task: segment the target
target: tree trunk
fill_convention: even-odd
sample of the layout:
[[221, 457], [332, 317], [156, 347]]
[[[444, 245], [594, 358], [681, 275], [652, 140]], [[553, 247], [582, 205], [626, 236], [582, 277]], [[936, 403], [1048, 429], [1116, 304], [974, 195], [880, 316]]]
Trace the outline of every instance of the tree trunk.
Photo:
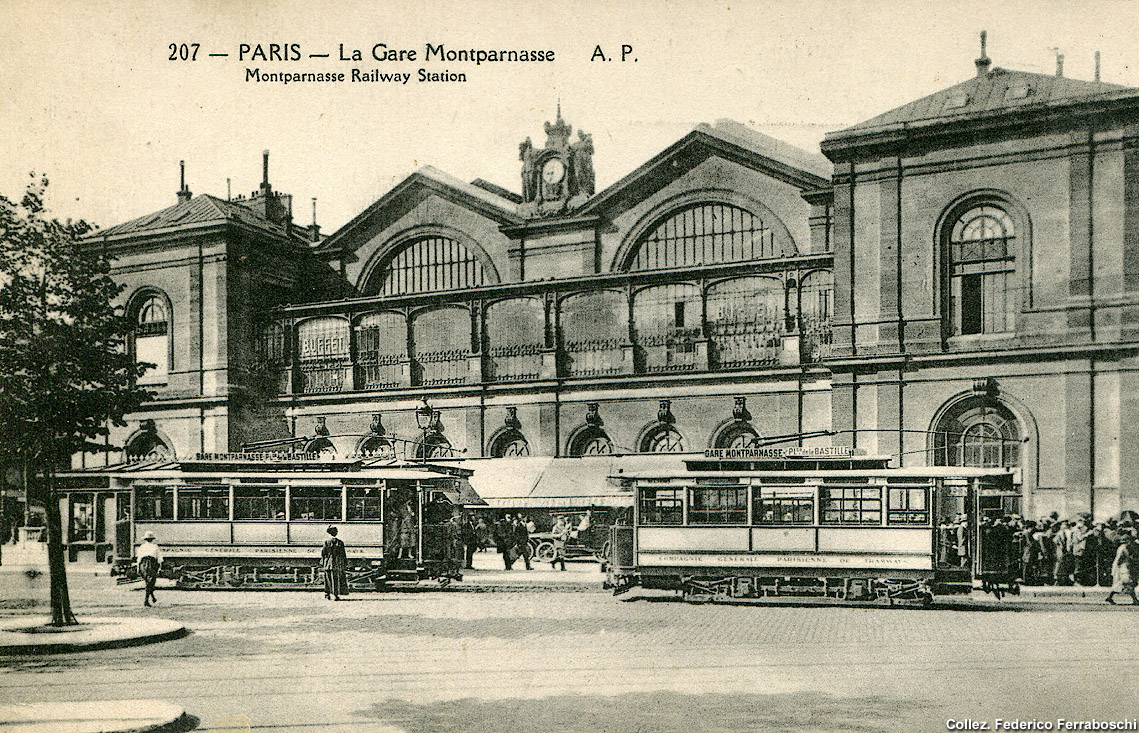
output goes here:
[[45, 504], [48, 540], [48, 556], [52, 626], [68, 626], [79, 624], [71, 609], [67, 582], [63, 543], [63, 529], [59, 507], [59, 503], [54, 484], [54, 469], [50, 466], [45, 466], [43, 474], [44, 479], [43, 494], [45, 498]]

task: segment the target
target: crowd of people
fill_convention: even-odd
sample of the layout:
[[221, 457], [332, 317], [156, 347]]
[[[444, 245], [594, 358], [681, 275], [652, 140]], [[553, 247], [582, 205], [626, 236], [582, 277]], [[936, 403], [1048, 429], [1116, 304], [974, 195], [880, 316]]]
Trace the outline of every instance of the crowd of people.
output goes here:
[[1018, 515], [991, 516], [981, 519], [981, 539], [983, 547], [982, 570], [1005, 571], [1012, 579], [1029, 586], [1045, 585], [1099, 587], [1113, 587], [1106, 601], [1113, 604], [1115, 591], [1129, 594], [1134, 604], [1139, 602], [1135, 595], [1136, 580], [1139, 576], [1139, 544], [1134, 518], [1110, 519], [1098, 522], [1093, 521], [1090, 514], [1082, 514], [1070, 519], [1062, 519], [1054, 511], [1050, 516], [1037, 521], [1026, 519]]

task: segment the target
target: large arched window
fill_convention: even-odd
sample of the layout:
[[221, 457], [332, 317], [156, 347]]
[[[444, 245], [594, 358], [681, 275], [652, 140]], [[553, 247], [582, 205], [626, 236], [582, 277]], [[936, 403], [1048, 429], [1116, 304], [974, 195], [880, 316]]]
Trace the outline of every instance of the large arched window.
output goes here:
[[801, 337], [800, 353], [805, 361], [813, 362], [826, 357], [833, 342], [832, 322], [833, 308], [833, 273], [828, 270], [815, 270], [804, 276], [800, 281], [799, 294], [799, 321]]
[[953, 220], [947, 237], [950, 332], [955, 336], [1010, 331], [1013, 327], [1019, 292], [1016, 282], [1014, 243], [1017, 235], [1013, 220], [1005, 209], [991, 203], [984, 203], [969, 208]]
[[659, 372], [688, 370], [696, 368], [696, 343], [701, 337], [701, 301], [699, 287], [688, 284], [670, 284], [645, 288], [634, 295], [634, 331], [639, 368], [647, 372]]
[[345, 373], [350, 360], [350, 340], [349, 323], [346, 319], [331, 317], [322, 317], [305, 320], [299, 325], [297, 337], [300, 389], [301, 393], [320, 393], [339, 392], [345, 390]]
[[517, 298], [494, 303], [487, 308], [485, 324], [486, 330], [489, 379], [499, 381], [537, 379], [542, 373], [542, 353], [545, 342], [545, 313], [543, 303], [535, 298]]
[[465, 383], [469, 378], [469, 358], [471, 354], [471, 315], [469, 309], [458, 307], [443, 307], [419, 311], [412, 318], [412, 359], [413, 379], [417, 385], [444, 385]]
[[137, 302], [133, 309], [135, 314], [135, 328], [133, 336], [133, 349], [136, 362], [154, 364], [137, 380], [140, 385], [167, 384], [170, 367], [171, 336], [170, 317], [166, 299], [155, 292], [145, 296]]
[[938, 422], [933, 437], [933, 458], [936, 465], [1014, 468], [1020, 466], [1021, 454], [1022, 432], [1018, 421], [1008, 408], [997, 399], [986, 397], [978, 397], [962, 400], [950, 408]]
[[721, 368], [740, 368], [778, 363], [782, 350], [782, 340], [786, 330], [785, 307], [786, 294], [782, 283], [774, 278], [762, 277], [745, 277], [722, 282], [709, 288], [707, 299], [707, 319], [714, 363]]
[[628, 326], [628, 306], [625, 294], [614, 291], [595, 291], [571, 295], [562, 302], [560, 322], [568, 376], [594, 376], [620, 373], [623, 365], [623, 344], [627, 338]]
[[408, 333], [406, 318], [399, 312], [380, 312], [364, 315], [356, 322], [356, 356], [357, 386], [361, 389], [386, 389], [400, 386], [403, 382], [403, 365], [407, 360]]
[[644, 236], [637, 244], [627, 264], [628, 270], [647, 270], [768, 259], [795, 255], [795, 247], [782, 226], [774, 221], [767, 221], [750, 211], [729, 204], [708, 202], [691, 205], [671, 213]]
[[483, 263], [475, 253], [458, 241], [444, 236], [428, 236], [413, 240], [399, 248], [385, 263], [379, 273], [370, 278], [364, 292], [370, 295], [393, 295], [461, 289], [481, 286], [489, 281]]

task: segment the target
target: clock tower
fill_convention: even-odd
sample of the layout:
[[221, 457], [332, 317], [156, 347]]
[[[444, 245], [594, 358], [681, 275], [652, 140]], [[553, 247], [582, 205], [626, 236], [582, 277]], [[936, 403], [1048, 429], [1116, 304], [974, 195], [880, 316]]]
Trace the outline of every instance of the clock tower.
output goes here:
[[520, 146], [520, 159], [522, 163], [522, 180], [523, 202], [520, 208], [524, 215], [532, 217], [549, 217], [563, 215], [582, 205], [595, 191], [592, 157], [593, 151], [592, 136], [579, 130], [577, 142], [570, 142], [572, 127], [562, 119], [559, 102], [555, 123], [546, 122], [544, 127], [547, 137], [544, 149], [536, 149], [528, 137]]

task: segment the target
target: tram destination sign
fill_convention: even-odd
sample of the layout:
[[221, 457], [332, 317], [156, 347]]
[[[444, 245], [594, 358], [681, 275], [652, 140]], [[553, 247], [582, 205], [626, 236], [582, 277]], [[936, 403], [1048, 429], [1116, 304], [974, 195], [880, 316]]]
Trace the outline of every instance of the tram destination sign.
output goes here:
[[194, 460], [206, 462], [253, 462], [262, 463], [292, 461], [317, 461], [322, 460], [322, 456], [315, 452], [304, 452], [276, 451], [274, 452], [208, 452], [195, 454]]
[[704, 454], [705, 458], [722, 459], [763, 460], [847, 458], [866, 455], [866, 450], [843, 446], [822, 446], [802, 447], [759, 447], [737, 448], [721, 448], [705, 449]]

